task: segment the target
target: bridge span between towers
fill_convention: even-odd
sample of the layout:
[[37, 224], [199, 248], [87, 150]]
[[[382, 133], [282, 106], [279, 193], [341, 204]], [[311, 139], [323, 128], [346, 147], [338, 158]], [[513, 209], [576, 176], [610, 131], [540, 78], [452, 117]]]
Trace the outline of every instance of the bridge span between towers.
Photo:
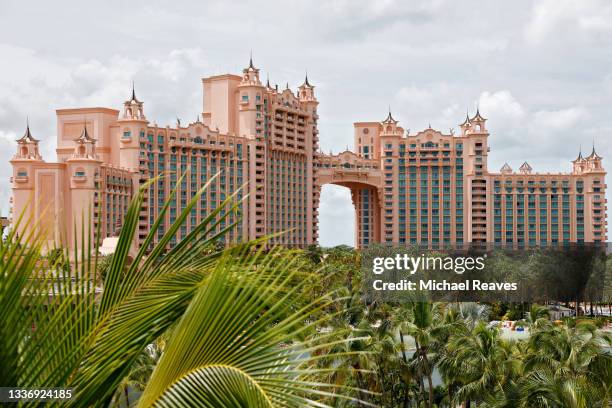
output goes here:
[[362, 247], [374, 242], [380, 242], [381, 237], [380, 220], [380, 213], [382, 205], [382, 186], [383, 178], [379, 162], [375, 160], [365, 159], [350, 151], [347, 150], [336, 155], [329, 155], [321, 154], [317, 157], [315, 171], [315, 183], [319, 188], [326, 184], [332, 184], [349, 188], [356, 215], [355, 226], [356, 246]]

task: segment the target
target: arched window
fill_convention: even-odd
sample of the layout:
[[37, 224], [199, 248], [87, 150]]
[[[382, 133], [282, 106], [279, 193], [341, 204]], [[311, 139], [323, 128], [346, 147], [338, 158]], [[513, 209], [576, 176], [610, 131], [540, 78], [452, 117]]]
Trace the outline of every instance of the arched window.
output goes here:
[[28, 154], [28, 148], [25, 146], [24, 145], [21, 149], [21, 156], [27, 156]]
[[86, 153], [86, 149], [84, 145], [80, 145], [78, 149], [78, 154], [82, 156], [84, 156]]

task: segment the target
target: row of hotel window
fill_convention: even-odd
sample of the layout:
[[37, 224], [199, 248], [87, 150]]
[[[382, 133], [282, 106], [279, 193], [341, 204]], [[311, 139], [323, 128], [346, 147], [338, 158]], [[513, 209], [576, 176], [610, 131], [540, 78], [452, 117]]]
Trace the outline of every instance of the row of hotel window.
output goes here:
[[[194, 143], [199, 144], [204, 144], [205, 142], [210, 145], [216, 145], [225, 146], [226, 142], [222, 140], [216, 141], [218, 140], [212, 139], [204, 140], [201, 136], [196, 136], [192, 138]], [[145, 132], [140, 130], [140, 140], [145, 141], [149, 143], [149, 150], [154, 141], [154, 134], [147, 134], [145, 139]], [[166, 136], [162, 134], [158, 134], [157, 139], [157, 143], [158, 148], [163, 148], [165, 142]], [[131, 131], [127, 130], [123, 132], [123, 138], [131, 138]], [[181, 142], [187, 142], [190, 137], [186, 137], [181, 135], [178, 140]], [[237, 151], [242, 151], [242, 144], [236, 144]], [[171, 135], [169, 138], [170, 141], [176, 141], [176, 136]], [[229, 147], [233, 147], [233, 143], [229, 142]], [[141, 148], [144, 148], [144, 143], [140, 143]], [[174, 146], [173, 149], [177, 149]]]

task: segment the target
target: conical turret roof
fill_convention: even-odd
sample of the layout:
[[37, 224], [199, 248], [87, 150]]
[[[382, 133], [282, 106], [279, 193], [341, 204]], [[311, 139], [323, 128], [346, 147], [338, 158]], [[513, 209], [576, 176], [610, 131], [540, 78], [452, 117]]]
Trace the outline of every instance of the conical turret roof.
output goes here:
[[29, 120], [27, 120], [26, 126], [26, 130], [24, 134], [21, 138], [17, 139], [17, 142], [39, 142], [39, 140], [34, 138], [31, 133], [29, 126]]

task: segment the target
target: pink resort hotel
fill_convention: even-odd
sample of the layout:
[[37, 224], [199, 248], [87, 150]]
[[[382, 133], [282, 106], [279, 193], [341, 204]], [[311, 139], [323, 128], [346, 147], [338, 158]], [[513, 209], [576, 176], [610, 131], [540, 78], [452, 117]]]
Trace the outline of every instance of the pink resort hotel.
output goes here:
[[[581, 154], [571, 162], [571, 173], [535, 173], [527, 162], [515, 171], [506, 163], [498, 173], [489, 171], [487, 164], [489, 150], [486, 120], [478, 112], [461, 123], [459, 134], [445, 134], [430, 128], [409, 135], [390, 114], [382, 121], [354, 123], [355, 150], [333, 155], [321, 154], [319, 147], [317, 99], [307, 78], [295, 94], [288, 86], [282, 90], [260, 82], [259, 71], [251, 62], [241, 75], [228, 74], [203, 78], [203, 114], [194, 122], [161, 127], [147, 120], [143, 103], [133, 91], [121, 110], [100, 107], [57, 110], [57, 163], [43, 162], [38, 142], [28, 127], [17, 143], [17, 151], [12, 160], [12, 217], [15, 221], [25, 208], [47, 235], [48, 243], [62, 241], [73, 247], [79, 244], [72, 223], [80, 226], [82, 217], [105, 237], [117, 236], [132, 195], [148, 180], [165, 173], [148, 188], [140, 216], [137, 239], [142, 242], [174, 188], [178, 188], [156, 236], [161, 238], [196, 191], [219, 172], [177, 234], [179, 240], [239, 187], [245, 186], [236, 199], [242, 199], [239, 214], [230, 214], [218, 229], [238, 220], [240, 226], [225, 236], [230, 241], [257, 238], [280, 231], [288, 231], [273, 240], [281, 245], [303, 247], [318, 242], [318, 209], [321, 186], [328, 183], [349, 187], [356, 212], [356, 243], [360, 248], [373, 243], [416, 244], [447, 246], [478, 241], [518, 247], [578, 242], [606, 242], [607, 233], [605, 187], [605, 171], [595, 149], [586, 157]], [[177, 186], [181, 173], [186, 175]]]

